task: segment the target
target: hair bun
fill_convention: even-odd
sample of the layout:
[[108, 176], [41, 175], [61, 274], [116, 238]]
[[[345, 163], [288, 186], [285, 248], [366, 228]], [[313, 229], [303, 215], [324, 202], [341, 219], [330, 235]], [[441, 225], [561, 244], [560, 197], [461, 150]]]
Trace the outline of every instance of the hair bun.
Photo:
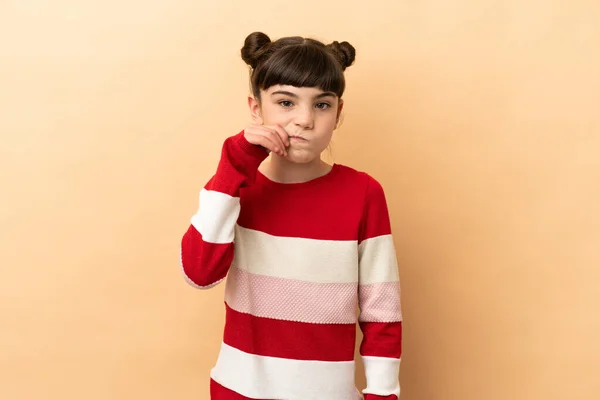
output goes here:
[[258, 60], [263, 53], [266, 47], [271, 43], [271, 39], [265, 34], [261, 32], [252, 32], [245, 40], [244, 45], [241, 51], [241, 56], [244, 61], [253, 68], [255, 68]]
[[348, 67], [352, 65], [355, 59], [356, 52], [354, 47], [346, 41], [340, 43], [337, 40], [328, 45], [338, 60], [341, 64], [344, 70]]

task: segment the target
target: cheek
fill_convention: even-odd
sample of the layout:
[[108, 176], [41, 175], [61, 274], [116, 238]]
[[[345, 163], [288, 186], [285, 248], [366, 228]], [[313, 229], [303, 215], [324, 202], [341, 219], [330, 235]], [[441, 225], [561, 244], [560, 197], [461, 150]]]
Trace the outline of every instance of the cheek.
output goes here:
[[337, 115], [334, 113], [332, 113], [322, 117], [319, 126], [320, 124], [320, 130], [323, 134], [323, 136], [330, 138], [337, 124]]
[[262, 114], [265, 125], [271, 125], [278, 124], [284, 126], [289, 122], [291, 118], [291, 114], [282, 109], [279, 105], [271, 104], [264, 104], [262, 108]]

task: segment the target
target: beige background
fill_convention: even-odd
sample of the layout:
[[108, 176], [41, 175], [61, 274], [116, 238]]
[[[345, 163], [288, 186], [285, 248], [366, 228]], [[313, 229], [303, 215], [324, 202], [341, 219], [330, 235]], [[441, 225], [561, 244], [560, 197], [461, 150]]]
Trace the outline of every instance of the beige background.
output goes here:
[[367, 1], [255, 1], [139, 0], [79, 1], [3, 0], [0, 4], [0, 269], [0, 399], [208, 399], [208, 374], [218, 350], [223, 320], [222, 286], [207, 292], [194, 291], [181, 277], [178, 262], [178, 243], [197, 205], [197, 193], [215, 170], [222, 140], [247, 124], [247, 71], [238, 54], [244, 38], [252, 30], [263, 30], [273, 37], [296, 34], [330, 40], [347, 40], [357, 48], [357, 64], [349, 69], [344, 123], [333, 139], [333, 160], [369, 172], [382, 182], [387, 193], [401, 268], [405, 322], [405, 346], [401, 377], [404, 400], [597, 400], [600, 396], [600, 117], [600, 5], [595, 1], [478, 0]]

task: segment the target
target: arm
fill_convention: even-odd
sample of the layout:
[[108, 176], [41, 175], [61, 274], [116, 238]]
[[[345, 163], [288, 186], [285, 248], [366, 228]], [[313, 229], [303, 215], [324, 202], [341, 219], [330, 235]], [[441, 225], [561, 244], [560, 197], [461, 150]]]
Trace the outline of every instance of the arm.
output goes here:
[[359, 325], [364, 335], [360, 347], [360, 353], [364, 364], [367, 386], [363, 391], [366, 400], [397, 400], [400, 394], [399, 373], [402, 338], [402, 320], [400, 296], [400, 285], [397, 260], [392, 235], [387, 205], [383, 189], [377, 181], [369, 177], [362, 223], [359, 238]]
[[222, 150], [221, 158], [215, 174], [201, 190], [199, 198], [199, 209], [191, 219], [191, 224], [183, 236], [181, 243], [181, 264], [185, 278], [191, 285], [203, 289], [215, 286], [225, 278], [233, 259], [234, 251], [233, 239], [235, 227], [240, 211], [239, 189], [253, 182], [255, 178], [258, 167], [268, 154], [263, 148], [254, 145], [247, 141], [243, 131], [225, 140]]

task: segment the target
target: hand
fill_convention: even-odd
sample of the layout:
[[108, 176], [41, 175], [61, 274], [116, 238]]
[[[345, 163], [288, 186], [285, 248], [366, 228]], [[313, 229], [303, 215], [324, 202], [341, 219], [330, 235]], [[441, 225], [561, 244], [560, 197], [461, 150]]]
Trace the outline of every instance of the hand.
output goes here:
[[262, 125], [251, 125], [244, 130], [244, 136], [248, 142], [252, 143], [252, 144], [261, 146], [269, 152], [271, 151], [283, 157], [287, 156], [286, 148], [290, 145], [288, 133], [279, 125], [268, 126]]

